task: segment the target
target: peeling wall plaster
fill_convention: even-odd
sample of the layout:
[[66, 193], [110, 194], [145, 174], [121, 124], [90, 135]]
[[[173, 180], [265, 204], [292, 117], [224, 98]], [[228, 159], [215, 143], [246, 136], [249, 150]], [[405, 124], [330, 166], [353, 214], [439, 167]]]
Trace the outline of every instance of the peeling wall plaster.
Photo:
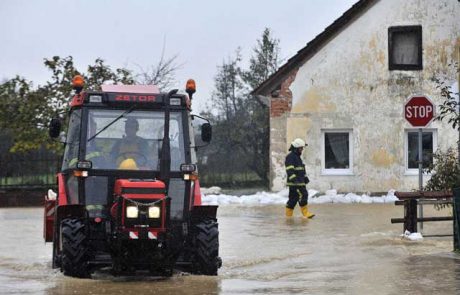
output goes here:
[[[284, 160], [289, 143], [296, 137], [305, 138], [309, 144], [303, 157], [311, 180], [311, 186], [324, 191], [332, 187], [344, 191], [386, 191], [390, 189], [410, 190], [418, 187], [418, 176], [405, 174], [404, 130], [412, 127], [403, 119], [403, 105], [409, 96], [415, 94], [426, 94], [438, 105], [442, 102], [433, 79], [440, 76], [451, 78], [450, 84], [454, 84], [457, 78], [454, 68], [448, 64], [456, 61], [460, 43], [460, 5], [459, 1], [445, 0], [440, 1], [428, 0], [381, 0], [348, 26], [299, 68], [293, 81], [289, 88], [292, 93], [292, 110], [279, 120], [285, 120], [285, 127], [276, 122], [277, 128], [271, 130], [271, 136], [279, 139], [271, 145], [271, 162], [272, 190], [282, 189], [285, 183]], [[388, 71], [388, 27], [403, 25], [421, 25], [423, 38], [423, 71]], [[321, 166], [321, 130], [326, 128], [345, 129], [353, 129], [353, 175], [345, 176], [322, 175]], [[458, 135], [448, 124], [433, 121], [428, 127], [438, 129], [438, 147], [444, 150], [448, 147], [455, 146]], [[275, 124], [272, 117], [271, 124]]]

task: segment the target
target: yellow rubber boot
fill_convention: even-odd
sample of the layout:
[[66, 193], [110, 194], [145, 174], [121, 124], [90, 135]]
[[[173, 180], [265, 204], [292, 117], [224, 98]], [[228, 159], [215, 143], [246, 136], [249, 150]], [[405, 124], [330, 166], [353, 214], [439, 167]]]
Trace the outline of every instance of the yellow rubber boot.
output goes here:
[[286, 207], [286, 212], [285, 210], [286, 217], [291, 217], [293, 216], [293, 212], [294, 210], [290, 208]]
[[316, 215], [308, 211], [308, 206], [306, 205], [301, 207], [300, 207], [302, 214], [304, 218], [308, 218], [310, 219], [314, 217]]

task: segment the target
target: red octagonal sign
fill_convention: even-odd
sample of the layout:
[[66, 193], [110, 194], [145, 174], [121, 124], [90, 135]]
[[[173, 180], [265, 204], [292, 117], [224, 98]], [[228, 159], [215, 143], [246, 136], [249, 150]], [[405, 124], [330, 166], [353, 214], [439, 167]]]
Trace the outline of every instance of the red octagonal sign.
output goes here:
[[427, 125], [434, 118], [435, 112], [435, 106], [428, 97], [424, 96], [411, 96], [406, 103], [404, 107], [404, 112], [405, 118], [412, 126], [417, 127], [422, 127]]

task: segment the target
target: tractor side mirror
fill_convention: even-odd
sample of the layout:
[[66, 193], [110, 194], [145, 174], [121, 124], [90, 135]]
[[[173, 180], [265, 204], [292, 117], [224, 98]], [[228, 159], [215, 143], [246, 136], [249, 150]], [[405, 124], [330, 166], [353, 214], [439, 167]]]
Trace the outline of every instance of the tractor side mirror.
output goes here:
[[207, 142], [208, 143], [211, 141], [212, 137], [212, 127], [210, 123], [204, 123], [201, 127], [201, 138], [203, 142]]
[[212, 127], [208, 119], [202, 117], [197, 115], [191, 115], [192, 125], [192, 126], [194, 133], [194, 140], [195, 146], [192, 147], [195, 148], [195, 149], [206, 146], [209, 144], [212, 138]]
[[49, 136], [52, 138], [56, 138], [60, 136], [62, 126], [61, 122], [59, 118], [52, 118], [49, 125]]

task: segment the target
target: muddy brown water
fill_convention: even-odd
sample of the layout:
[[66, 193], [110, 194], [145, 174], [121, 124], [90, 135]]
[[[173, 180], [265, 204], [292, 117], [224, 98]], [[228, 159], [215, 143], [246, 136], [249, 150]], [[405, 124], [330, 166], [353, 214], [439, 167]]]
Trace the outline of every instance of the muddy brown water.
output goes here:
[[[112, 277], [109, 272], [99, 272], [91, 279], [76, 279], [66, 277], [50, 267], [51, 245], [42, 241], [42, 208], [16, 208], [0, 209], [0, 294], [205, 294], [460, 294], [460, 255], [452, 253], [452, 237], [429, 238], [416, 242], [401, 239], [402, 224], [390, 224], [391, 217], [402, 217], [402, 207], [391, 204], [323, 204], [310, 206], [317, 215], [314, 220], [302, 220], [297, 209], [295, 217], [290, 220], [284, 219], [283, 205], [245, 207], [241, 206], [223, 206], [219, 208], [220, 254], [223, 260], [223, 266], [216, 277], [198, 276], [178, 273], [168, 279], [149, 277]], [[448, 234], [452, 232], [451, 221], [424, 224], [424, 234]], [[448, 215], [448, 211], [438, 212], [427, 206], [423, 209], [426, 215]]]

